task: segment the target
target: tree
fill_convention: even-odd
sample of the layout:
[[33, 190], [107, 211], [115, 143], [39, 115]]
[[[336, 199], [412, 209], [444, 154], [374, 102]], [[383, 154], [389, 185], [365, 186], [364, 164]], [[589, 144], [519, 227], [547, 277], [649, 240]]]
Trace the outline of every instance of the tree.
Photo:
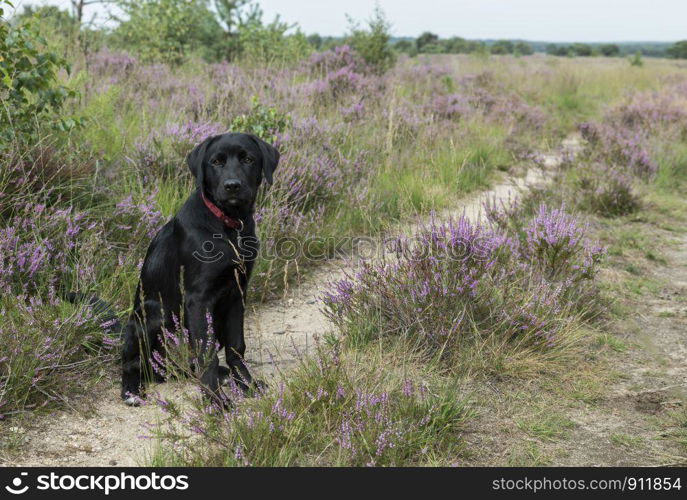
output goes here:
[[490, 48], [490, 52], [497, 55], [502, 54], [509, 54], [513, 53], [514, 48], [512, 42], [508, 40], [500, 40], [492, 44]]
[[565, 56], [569, 55], [570, 49], [568, 46], [559, 46], [555, 44], [549, 44], [546, 48], [546, 52], [550, 55], [561, 56]]
[[614, 57], [619, 55], [620, 53], [620, 49], [618, 45], [614, 44], [604, 44], [599, 47], [600, 52], [605, 56], [608, 57]]
[[216, 59], [220, 56], [226, 40], [224, 32], [218, 20], [208, 7], [208, 0], [118, 0], [118, 4], [129, 18], [121, 22], [114, 33], [115, 43], [136, 53], [144, 60], [180, 63], [191, 51], [201, 50], [207, 58]]
[[455, 36], [445, 40], [442, 40], [441, 43], [444, 47], [444, 51], [447, 53], [463, 53], [467, 52], [467, 48], [468, 46], [465, 39], [460, 37]]
[[5, 5], [12, 5], [8, 2], [0, 0], [0, 96], [0, 151], [13, 142], [36, 143], [36, 135], [41, 126], [47, 125], [62, 130], [68, 130], [78, 125], [81, 121], [61, 116], [62, 107], [68, 98], [76, 96], [75, 92], [59, 84], [57, 74], [62, 70], [70, 71], [66, 60], [46, 48], [47, 42], [40, 34], [38, 17], [26, 19], [14, 26], [7, 22], [4, 17]]
[[674, 45], [666, 50], [667, 53], [670, 57], [675, 58], [687, 59], [687, 40], [683, 40], [675, 43]]
[[232, 34], [236, 32], [240, 26], [256, 19], [262, 19], [262, 13], [257, 5], [252, 5], [250, 9], [244, 10], [251, 0], [214, 0], [214, 4], [217, 15], [223, 26], [225, 32]]
[[17, 23], [21, 23], [34, 20], [40, 20], [42, 35], [47, 36], [46, 31], [53, 35], [67, 39], [73, 37], [79, 30], [79, 25], [76, 19], [66, 10], [61, 10], [59, 7], [46, 5], [38, 7], [30, 5], [25, 5], [22, 13], [15, 17]]
[[81, 25], [83, 21], [84, 11], [85, 7], [97, 4], [102, 4], [115, 3], [115, 0], [70, 0], [72, 6], [74, 17], [79, 25]]
[[424, 46], [431, 44], [437, 44], [439, 41], [439, 36], [433, 33], [429, 32], [423, 32], [416, 40], [416, 44], [418, 52], [424, 52]]
[[263, 24], [261, 17], [255, 17], [239, 27], [237, 42], [234, 48], [236, 55], [253, 64], [291, 63], [307, 56], [312, 52], [312, 47], [303, 33], [298, 30], [293, 34], [286, 33], [297, 25], [286, 24], [277, 16], [270, 24]]
[[445, 48], [443, 44], [439, 43], [430, 43], [423, 46], [423, 53], [430, 54], [438, 54], [443, 53], [445, 52]]
[[522, 41], [518, 42], [514, 45], [514, 53], [521, 55], [530, 55], [534, 53], [534, 51], [532, 47], [529, 43]]
[[592, 49], [589, 45], [581, 43], [574, 43], [571, 48], [575, 55], [583, 57], [587, 57], [592, 55]]
[[391, 38], [390, 32], [391, 26], [378, 4], [375, 9], [372, 17], [367, 23], [367, 29], [361, 29], [353, 20], [349, 18], [349, 28], [350, 32], [347, 37], [347, 41], [374, 71], [378, 73], [382, 73], [391, 67], [395, 63], [396, 55], [389, 42]]
[[408, 52], [413, 45], [413, 44], [410, 40], [402, 39], [403, 40], [398, 40], [393, 46], [395, 49], [401, 52]]
[[321, 49], [321, 48], [323, 44], [323, 39], [319, 34], [315, 33], [307, 36], [308, 43], [309, 43], [317, 50]]
[[485, 43], [481, 41], [466, 41], [465, 44], [465, 50], [464, 48], [465, 53], [476, 53], [487, 54], [487, 48]]
[[630, 64], [632, 66], [639, 67], [643, 66], [643, 62], [640, 51], [637, 51], [633, 56], [629, 58]]
[[396, 42], [392, 47], [399, 52], [408, 54], [409, 56], [414, 57], [417, 53], [417, 49], [414, 42], [410, 40], [405, 40], [400, 40]]

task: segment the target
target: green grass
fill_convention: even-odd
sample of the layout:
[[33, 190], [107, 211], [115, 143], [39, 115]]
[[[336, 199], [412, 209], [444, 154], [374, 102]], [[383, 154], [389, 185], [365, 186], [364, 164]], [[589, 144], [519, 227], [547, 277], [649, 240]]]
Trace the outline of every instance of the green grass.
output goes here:
[[550, 465], [553, 459], [543, 451], [536, 442], [530, 441], [511, 450], [507, 460], [507, 465], [510, 467], [541, 467]]
[[567, 438], [571, 429], [575, 428], [576, 424], [566, 416], [560, 414], [552, 413], [547, 408], [547, 410], [532, 414], [522, 419], [516, 419], [516, 423], [520, 429], [532, 436], [547, 441], [556, 441]]
[[611, 334], [607, 333], [603, 333], [598, 336], [596, 341], [598, 345], [602, 346], [606, 346], [616, 352], [622, 352], [627, 349], [627, 345], [622, 341], [615, 336]]
[[644, 439], [638, 436], [634, 436], [624, 433], [615, 433], [610, 435], [609, 439], [614, 445], [621, 446], [625, 448], [637, 448], [641, 447]]
[[392, 159], [390, 165], [379, 172], [372, 180], [372, 193], [380, 201], [381, 217], [396, 220], [411, 214], [427, 213], [431, 209], [437, 210], [455, 205], [456, 199], [463, 195], [489, 186], [496, 172], [513, 164], [513, 155], [505, 146], [506, 132], [498, 126], [476, 122], [470, 125], [469, 135], [458, 142], [452, 138], [441, 141], [433, 141], [433, 145], [413, 151], [411, 155]]

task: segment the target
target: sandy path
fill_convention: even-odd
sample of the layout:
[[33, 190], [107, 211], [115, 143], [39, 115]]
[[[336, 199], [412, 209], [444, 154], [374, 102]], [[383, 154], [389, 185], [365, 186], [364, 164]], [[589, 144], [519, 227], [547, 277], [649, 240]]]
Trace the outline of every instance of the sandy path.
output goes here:
[[[24, 436], [24, 445], [11, 457], [0, 460], [9, 465], [34, 466], [129, 466], [142, 464], [152, 448], [152, 441], [146, 437], [161, 415], [157, 405], [151, 404], [137, 408], [128, 408], [120, 402], [117, 381], [113, 380], [94, 400], [78, 405], [78, 410], [60, 411], [30, 421], [30, 428], [19, 432]], [[282, 299], [251, 308], [246, 320], [248, 352], [247, 361], [255, 375], [267, 377], [277, 369], [286, 369], [296, 361], [299, 355], [309, 352], [316, 336], [320, 336], [328, 330], [329, 324], [322, 312], [320, 299], [327, 282], [343, 277], [351, 262], [343, 259], [332, 259], [307, 276], [307, 280], [292, 288]], [[514, 197], [529, 186], [547, 181], [546, 169], [555, 167], [560, 161], [565, 150], [574, 151], [579, 147], [579, 140], [573, 137], [564, 141], [562, 151], [544, 155], [544, 169], [530, 169], [524, 177], [507, 177], [491, 189], [461, 201], [450, 211], [441, 214], [439, 218], [464, 213], [473, 220], [479, 218], [483, 201], [494, 198], [504, 200]], [[150, 387], [149, 392], [159, 391], [161, 396], [168, 398], [189, 387], [186, 383], [168, 383]]]
[[[687, 465], [685, 452], [671, 435], [678, 430], [668, 417], [670, 413], [684, 408], [687, 403], [687, 288], [687, 236], [683, 235], [675, 241], [674, 234], [664, 233], [659, 236], [662, 241], [674, 240], [675, 245], [665, 249], [666, 264], [653, 269], [649, 276], [659, 283], [658, 293], [647, 297], [639, 303], [621, 338], [628, 346], [627, 351], [618, 357], [615, 368], [622, 376], [612, 385], [602, 401], [597, 405], [588, 405], [569, 414], [576, 424], [570, 443], [565, 445], [569, 455], [560, 461], [560, 465], [644, 466], [649, 465]], [[617, 436], [625, 436], [625, 443], [617, 443]]]

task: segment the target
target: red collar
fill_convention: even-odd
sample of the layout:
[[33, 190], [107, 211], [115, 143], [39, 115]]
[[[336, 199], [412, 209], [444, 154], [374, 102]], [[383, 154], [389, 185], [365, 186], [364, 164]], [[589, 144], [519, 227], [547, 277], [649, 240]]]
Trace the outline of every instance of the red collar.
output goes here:
[[201, 190], [201, 196], [204, 203], [207, 208], [211, 211], [213, 215], [219, 219], [227, 226], [234, 229], [242, 230], [244, 225], [241, 220], [230, 217], [224, 213], [221, 209], [209, 200]]

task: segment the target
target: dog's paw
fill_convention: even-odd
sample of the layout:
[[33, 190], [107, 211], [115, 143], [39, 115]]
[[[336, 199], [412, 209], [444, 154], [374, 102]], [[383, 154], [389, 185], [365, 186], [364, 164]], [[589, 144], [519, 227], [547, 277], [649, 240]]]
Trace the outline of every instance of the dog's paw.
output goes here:
[[259, 379], [254, 379], [252, 383], [252, 387], [255, 392], [260, 393], [265, 392], [268, 388], [269, 387], [267, 383], [263, 380]]
[[218, 372], [219, 386], [227, 386], [231, 384], [231, 382], [234, 378], [231, 373], [231, 371], [227, 367], [220, 365]]
[[143, 402], [143, 400], [140, 396], [134, 395], [129, 395], [124, 399], [124, 403], [128, 406], [132, 407], [136, 407], [140, 406]]

